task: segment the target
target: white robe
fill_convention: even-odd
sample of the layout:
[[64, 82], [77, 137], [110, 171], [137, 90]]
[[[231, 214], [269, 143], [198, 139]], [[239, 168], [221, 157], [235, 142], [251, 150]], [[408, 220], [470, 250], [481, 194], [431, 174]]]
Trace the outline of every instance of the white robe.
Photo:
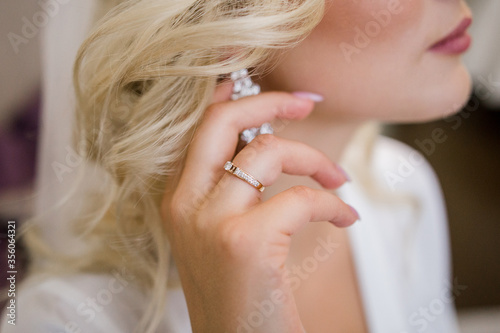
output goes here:
[[[394, 204], [393, 200], [379, 202], [368, 196], [364, 188], [355, 179], [341, 188], [338, 195], [358, 210], [363, 220], [349, 228], [349, 235], [368, 327], [371, 333], [451, 333], [458, 332], [453, 300], [464, 288], [457, 279], [454, 283], [450, 276], [449, 245], [445, 209], [439, 185], [434, 173], [422, 156], [403, 144], [391, 139], [380, 137], [374, 148], [374, 175], [389, 194], [393, 190], [407, 193], [419, 203], [418, 214], [407, 204]], [[108, 275], [83, 274], [50, 279], [42, 283], [27, 285], [18, 291], [17, 304], [17, 322], [15, 327], [8, 324], [4, 314], [1, 332], [77, 333], [113, 333], [132, 332], [145, 306], [145, 301], [125, 271]], [[164, 319], [157, 332], [182, 333], [191, 332], [186, 303], [181, 288], [169, 291]], [[387, 180], [398, 179], [396, 183]]]

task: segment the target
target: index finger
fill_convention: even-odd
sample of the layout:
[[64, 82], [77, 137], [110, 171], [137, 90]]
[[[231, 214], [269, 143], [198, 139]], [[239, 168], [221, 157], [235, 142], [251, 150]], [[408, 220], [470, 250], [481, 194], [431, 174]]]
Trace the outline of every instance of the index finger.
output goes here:
[[257, 127], [276, 118], [287, 119], [301, 119], [307, 116], [312, 110], [314, 105], [313, 101], [282, 92], [267, 92], [254, 96], [250, 96], [234, 101], [229, 101], [212, 104], [207, 110], [201, 125], [197, 130], [189, 147], [184, 170], [179, 183], [179, 189], [206, 188], [207, 185], [213, 185], [215, 180], [221, 177], [224, 172], [223, 166], [226, 161], [232, 159], [236, 149], [240, 132], [247, 128]]
[[214, 103], [219, 103], [230, 100], [231, 97], [234, 84], [232, 81], [225, 81], [221, 83], [220, 83], [215, 90], [212, 101], [212, 105]]

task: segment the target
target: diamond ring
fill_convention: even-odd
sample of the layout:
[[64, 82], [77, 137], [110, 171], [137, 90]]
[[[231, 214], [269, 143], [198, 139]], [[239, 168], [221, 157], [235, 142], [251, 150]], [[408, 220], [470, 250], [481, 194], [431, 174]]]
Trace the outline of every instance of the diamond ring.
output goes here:
[[245, 181], [249, 184], [254, 187], [261, 192], [263, 192], [265, 188], [261, 183], [252, 176], [249, 174], [245, 172], [236, 166], [230, 161], [227, 161], [224, 166], [224, 169], [228, 172], [237, 177]]

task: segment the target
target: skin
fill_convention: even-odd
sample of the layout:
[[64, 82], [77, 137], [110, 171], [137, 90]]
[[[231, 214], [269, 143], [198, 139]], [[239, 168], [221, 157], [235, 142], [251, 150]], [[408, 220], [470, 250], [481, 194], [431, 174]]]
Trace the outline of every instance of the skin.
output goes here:
[[[323, 20], [303, 43], [288, 53], [276, 70], [259, 82], [265, 90], [310, 91], [324, 95], [326, 100], [315, 108], [314, 116], [322, 115], [326, 121], [337, 123], [341, 121], [378, 119], [386, 122], [399, 121], [424, 121], [441, 117], [454, 112], [466, 101], [470, 88], [469, 74], [463, 65], [459, 56], [450, 56], [428, 51], [429, 47], [450, 33], [470, 12], [464, 1], [454, 0], [427, 0], [423, 1], [403, 0], [362, 0], [356, 1], [342, 0], [338, 1], [327, 1], [327, 10]], [[367, 24], [376, 20], [371, 13], [388, 12], [393, 8], [389, 22], [375, 37], [369, 37], [370, 45], [349, 56], [340, 49], [347, 44], [355, 46], [356, 28], [364, 30]], [[400, 4], [395, 6], [389, 3]]]
[[[414, 122], [431, 120], [449, 115], [457, 111], [467, 101], [470, 90], [470, 77], [459, 55], [446, 55], [429, 51], [429, 47], [450, 33], [464, 18], [472, 16], [464, 1], [452, 0], [425, 0], [419, 1], [401, 0], [389, 22], [366, 48], [348, 58], [339, 46], [344, 42], [355, 46], [356, 27], [365, 27], [367, 23], [374, 20], [372, 12], [388, 11], [390, 0], [372, 0], [349, 1], [327, 1], [327, 10], [323, 20], [303, 43], [289, 52], [271, 74], [258, 81], [265, 91], [310, 91], [324, 95], [325, 101], [316, 104], [314, 111], [305, 120], [289, 123], [275, 135], [291, 140], [303, 142], [323, 152], [333, 161], [338, 161], [352, 134], [367, 120], [377, 120], [385, 122]], [[294, 293], [303, 323], [308, 332], [328, 332], [334, 326], [336, 332], [367, 332], [360, 292], [356, 284], [356, 276], [349, 247], [347, 230], [331, 228], [326, 224], [308, 224], [294, 238], [287, 263], [289, 267], [302, 263], [305, 258], [310, 257], [318, 243], [316, 239], [330, 236], [339, 246], [331, 257], [306, 279], [302, 280], [300, 287]], [[303, 185], [317, 190], [321, 187], [309, 179], [284, 175], [265, 191], [264, 200], [294, 185]]]
[[[422, 121], [441, 117], [457, 111], [466, 100], [470, 89], [470, 79], [458, 55], [448, 55], [429, 51], [429, 47], [450, 33], [470, 12], [462, 0], [400, 0], [397, 12], [368, 46], [348, 58], [339, 46], [343, 43], [354, 43], [356, 29], [375, 19], [370, 14], [389, 8], [390, 0], [328, 1], [325, 18], [303, 42], [287, 53], [275, 70], [258, 81], [265, 93], [230, 102], [231, 85], [223, 84], [217, 89], [213, 101], [189, 148], [185, 168], [175, 191], [166, 191], [162, 209], [173, 253], [184, 289], [194, 332], [236, 332], [257, 308], [255, 304], [272, 301], [273, 309], [253, 332], [319, 332], [367, 332], [366, 325], [345, 229], [359, 218], [333, 191], [348, 180], [336, 164], [355, 130], [367, 120], [396, 121]], [[340, 245], [337, 250], [302, 282], [300, 289], [292, 290], [284, 277], [286, 268], [300, 263], [315, 250], [318, 235], [324, 239], [327, 234]], [[276, 135], [260, 135], [233, 158], [239, 132], [277, 118], [288, 120]], [[263, 195], [248, 184], [225, 172], [222, 167], [229, 159], [268, 187]], [[292, 91], [311, 91], [326, 97], [321, 104], [292, 95]], [[206, 189], [204, 202], [200, 205], [192, 201], [196, 189]]]

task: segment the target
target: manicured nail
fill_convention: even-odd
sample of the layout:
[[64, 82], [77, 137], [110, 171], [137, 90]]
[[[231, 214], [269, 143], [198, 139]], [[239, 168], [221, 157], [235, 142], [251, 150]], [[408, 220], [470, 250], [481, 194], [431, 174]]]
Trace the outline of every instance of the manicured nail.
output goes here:
[[351, 178], [347, 173], [340, 165], [336, 165], [338, 170], [340, 171], [348, 182], [351, 182], [352, 180]]
[[324, 97], [318, 94], [308, 92], [304, 92], [300, 91], [298, 92], [293, 92], [292, 94], [297, 97], [303, 99], [307, 99], [316, 102], [322, 102], [324, 99]]
[[349, 205], [349, 207], [354, 214], [356, 215], [357, 219], [357, 221], [361, 221], [360, 215], [359, 214], [355, 208]]

